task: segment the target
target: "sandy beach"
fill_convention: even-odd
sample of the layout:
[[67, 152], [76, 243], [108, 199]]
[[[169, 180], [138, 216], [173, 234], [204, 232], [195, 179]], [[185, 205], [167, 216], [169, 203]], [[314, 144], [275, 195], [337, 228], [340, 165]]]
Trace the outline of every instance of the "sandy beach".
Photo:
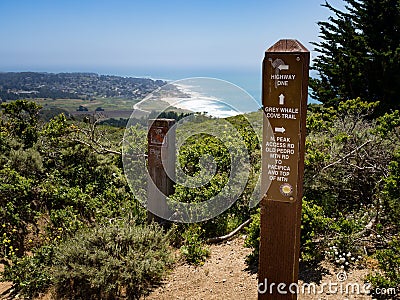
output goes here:
[[214, 117], [218, 117], [222, 118], [237, 115], [242, 113], [235, 109], [224, 101], [213, 96], [208, 96], [199, 92], [194, 90], [196, 87], [184, 84], [174, 83], [175, 86], [183, 93], [190, 96], [189, 98], [169, 97], [162, 97], [161, 100], [165, 101], [170, 105], [181, 109], [188, 110], [193, 112], [204, 113]]

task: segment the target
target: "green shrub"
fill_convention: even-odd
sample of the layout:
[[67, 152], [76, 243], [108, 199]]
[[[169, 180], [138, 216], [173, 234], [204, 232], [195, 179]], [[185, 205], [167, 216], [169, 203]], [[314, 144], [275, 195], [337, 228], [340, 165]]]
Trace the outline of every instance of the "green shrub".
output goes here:
[[2, 103], [1, 107], [3, 114], [0, 124], [4, 125], [4, 129], [14, 136], [21, 140], [26, 148], [32, 147], [38, 139], [39, 134], [38, 127], [38, 122], [39, 110], [42, 108], [33, 101], [23, 100], [17, 100], [15, 101]]
[[340, 212], [338, 218], [331, 218], [329, 221], [329, 231], [323, 237], [329, 237], [329, 242], [325, 243], [325, 257], [333, 263], [337, 268], [346, 270], [363, 265], [364, 246], [368, 246], [367, 241], [364, 237], [370, 234], [370, 231], [365, 228], [374, 217], [375, 211], [374, 206], [361, 206], [359, 210], [344, 214]]
[[384, 205], [386, 212], [386, 217], [391, 223], [395, 224], [398, 229], [400, 226], [400, 165], [400, 149], [395, 154], [393, 159], [390, 163], [388, 168], [389, 172], [388, 176], [384, 180], [383, 195], [384, 201]]
[[36, 176], [40, 174], [43, 170], [43, 160], [40, 154], [36, 149], [32, 148], [26, 149], [20, 149], [16, 150], [12, 149], [8, 156], [9, 161], [8, 163], [11, 168], [15, 170], [18, 170], [21, 175], [27, 177], [27, 178]]
[[245, 246], [252, 249], [252, 253], [250, 253], [246, 259], [247, 264], [250, 266], [256, 265], [258, 262], [259, 253], [260, 231], [260, 209], [258, 209], [256, 213], [252, 216], [252, 220], [248, 227], [246, 227], [246, 231], [247, 235], [245, 242]]
[[[316, 242], [317, 238], [323, 235], [330, 228], [329, 224], [332, 220], [324, 215], [323, 210], [321, 207], [311, 202], [304, 199], [302, 203], [301, 248], [301, 256], [303, 261], [317, 260], [323, 258], [323, 254], [324, 246]], [[257, 213], [252, 216], [252, 221], [246, 230], [247, 232], [247, 237], [245, 241], [245, 246], [250, 248], [254, 251], [247, 257], [246, 261], [250, 266], [258, 264], [260, 235], [260, 210], [258, 209]]]
[[198, 223], [204, 231], [202, 235], [203, 238], [212, 238], [225, 235], [236, 229], [243, 221], [243, 215], [240, 215], [232, 213], [228, 210], [217, 216], [211, 219], [201, 223]]
[[310, 201], [303, 199], [302, 204], [302, 213], [301, 236], [301, 257], [303, 261], [319, 260], [323, 258], [323, 251], [324, 247], [323, 242], [316, 243], [315, 240], [319, 237], [325, 234], [329, 229], [329, 225], [332, 220], [324, 215], [324, 211], [322, 207]]
[[12, 290], [14, 296], [17, 295], [30, 298], [38, 296], [40, 293], [45, 292], [47, 288], [51, 285], [52, 278], [51, 277], [51, 273], [49, 268], [52, 262], [54, 246], [44, 246], [36, 250], [32, 256], [25, 256], [21, 258], [13, 256], [10, 263], [5, 265], [4, 271], [1, 278], [1, 281], [10, 281], [13, 283]]
[[361, 263], [362, 259], [362, 255], [358, 250], [359, 248], [352, 244], [350, 239], [341, 238], [343, 239], [332, 242], [325, 252], [326, 256], [337, 268], [347, 270]]
[[199, 225], [195, 224], [188, 227], [188, 228], [182, 235], [184, 242], [183, 246], [180, 249], [182, 254], [187, 262], [195, 265], [199, 265], [203, 264], [205, 260], [210, 254], [210, 252], [208, 248], [204, 246], [203, 242], [201, 238], [203, 231]]
[[[177, 154], [177, 160], [183, 172], [178, 174], [179, 182], [175, 186], [175, 193], [169, 197], [169, 203], [172, 208], [179, 203], [202, 203], [200, 210], [191, 205], [187, 209], [183, 210], [182, 215], [190, 216], [192, 220], [202, 222], [201, 227], [206, 230], [205, 236], [212, 237], [224, 235], [249, 218], [253, 210], [255, 198], [253, 192], [258, 179], [260, 166], [260, 142], [255, 131], [251, 126], [247, 118], [261, 119], [261, 115], [254, 113], [248, 116], [237, 116], [228, 118], [222, 122], [217, 120], [211, 119], [201, 123], [197, 123], [196, 118], [180, 127], [177, 132], [177, 144], [181, 145]], [[208, 219], [209, 213], [220, 209], [220, 214], [214, 219]], [[220, 198], [218, 202], [221, 206], [213, 206], [212, 200]], [[179, 141], [182, 136], [187, 136], [192, 133], [189, 138]], [[214, 136], [214, 132], [219, 132], [222, 136]]]
[[64, 242], [56, 249], [53, 273], [56, 293], [60, 299], [117, 299], [125, 293], [128, 299], [138, 299], [142, 295], [147, 293], [150, 287], [158, 283], [165, 274], [172, 260], [169, 248], [169, 238], [158, 225], [137, 225], [132, 222], [120, 221], [113, 223], [95, 227], [91, 229], [80, 231], [72, 238]]
[[[379, 182], [387, 173], [387, 167], [392, 158], [394, 149], [397, 147], [399, 139], [394, 137], [393, 133], [389, 134], [387, 130], [394, 130], [395, 123], [390, 121], [395, 117], [387, 117], [387, 119], [374, 120], [372, 115], [379, 102], [367, 103], [358, 98], [340, 103], [337, 109], [314, 107], [308, 117], [308, 127], [305, 161], [304, 194], [308, 199], [318, 199], [327, 216], [334, 218], [338, 216], [339, 212], [346, 213], [359, 209], [363, 205], [375, 204], [375, 210], [381, 208], [376, 202], [376, 193], [379, 188]], [[383, 128], [378, 130], [379, 125]]]
[[0, 219], [0, 235], [1, 239], [0, 244], [0, 257], [11, 257], [14, 251], [19, 256], [23, 256], [25, 249], [24, 241], [28, 233], [28, 225], [33, 224], [38, 213], [37, 201], [34, 186], [34, 181], [31, 179], [23, 177], [15, 170], [9, 168], [0, 169]]
[[400, 113], [397, 109], [393, 112], [384, 114], [384, 115], [378, 118], [377, 119], [377, 123], [376, 132], [384, 137], [388, 138], [388, 134], [394, 133], [398, 135], [399, 135], [400, 121]]
[[377, 289], [381, 290], [396, 289], [396, 292], [400, 290], [400, 240], [393, 240], [390, 244], [388, 249], [380, 250], [375, 253], [375, 256], [379, 263], [379, 271], [372, 273], [367, 276], [367, 279], [372, 285], [373, 296], [376, 298], [387, 299], [392, 299], [393, 295], [394, 294], [390, 295], [381, 293], [374, 293]]

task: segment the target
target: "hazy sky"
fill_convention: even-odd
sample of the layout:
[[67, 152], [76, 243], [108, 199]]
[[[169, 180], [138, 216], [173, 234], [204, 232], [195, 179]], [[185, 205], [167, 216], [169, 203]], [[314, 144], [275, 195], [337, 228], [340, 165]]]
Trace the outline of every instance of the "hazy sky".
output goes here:
[[[302, 42], [310, 51], [314, 48], [308, 42], [317, 40], [319, 30], [316, 23], [321, 20], [326, 20], [330, 14], [329, 10], [320, 6], [325, 0], [266, 0], [262, 1], [250, 0], [201, 0], [196, 1], [164, 0], [143, 1], [129, 0], [67, 0], [0, 0], [0, 71], [19, 71], [23, 70], [44, 71], [72, 71], [125, 72], [131, 70], [150, 71], [156, 68], [165, 69], [204, 69], [211, 68], [252, 70], [259, 67], [265, 50], [281, 38], [295, 38]], [[342, 0], [331, 0], [330, 3], [339, 8], [343, 7]]]

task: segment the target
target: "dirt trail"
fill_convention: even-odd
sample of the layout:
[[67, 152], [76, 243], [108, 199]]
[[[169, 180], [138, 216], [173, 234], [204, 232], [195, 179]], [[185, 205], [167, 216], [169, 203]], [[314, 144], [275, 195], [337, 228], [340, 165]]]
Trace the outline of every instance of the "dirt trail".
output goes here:
[[[162, 285], [154, 290], [150, 295], [142, 299], [151, 300], [212, 300], [214, 299], [257, 300], [257, 275], [250, 272], [245, 263], [245, 258], [251, 251], [243, 246], [244, 238], [238, 238], [234, 240], [226, 243], [210, 246], [211, 252], [211, 257], [206, 261], [204, 265], [197, 268], [186, 264], [179, 265], [175, 268]], [[341, 282], [339, 282], [332, 266], [324, 263], [324, 267], [320, 267], [321, 273], [311, 269], [301, 271], [300, 277], [310, 283], [314, 279], [320, 278], [315, 285], [316, 292], [314, 296], [307, 293], [308, 289], [305, 289], [306, 293], [298, 296], [298, 300], [341, 300], [348, 299], [369, 300], [373, 298], [365, 295], [347, 294], [340, 292]], [[343, 287], [348, 283], [355, 283], [362, 286], [364, 276], [369, 272], [366, 270], [354, 270], [346, 274], [347, 280], [343, 282]], [[337, 289], [333, 285], [330, 292], [328, 286], [322, 286], [330, 283], [337, 284], [338, 293], [332, 293]], [[299, 286], [304, 282], [300, 279]], [[324, 293], [319, 292], [324, 289]]]
[[195, 267], [184, 264], [177, 266], [168, 277], [164, 284], [151, 293], [145, 300], [198, 299], [243, 299], [250, 300], [257, 299], [257, 275], [246, 271], [245, 257], [251, 252], [250, 249], [243, 247], [243, 239], [236, 239], [232, 241], [217, 245], [210, 245], [211, 255], [207, 260], [203, 266]]
[[[2, 295], [6, 293], [6, 291], [10, 289], [11, 286], [11, 282], [0, 282], [0, 299], [5, 298]], [[4, 269], [4, 266], [0, 264], [0, 271], [1, 273]]]

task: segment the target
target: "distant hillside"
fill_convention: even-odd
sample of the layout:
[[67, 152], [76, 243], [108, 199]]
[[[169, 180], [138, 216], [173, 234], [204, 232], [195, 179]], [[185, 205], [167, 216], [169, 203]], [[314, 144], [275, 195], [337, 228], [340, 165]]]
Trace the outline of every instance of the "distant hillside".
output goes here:
[[5, 73], [0, 73], [0, 100], [4, 101], [11, 100], [31, 98], [72, 99], [92, 100], [96, 98], [108, 98], [141, 99], [149, 93], [166, 84], [166, 82], [161, 80], [155, 80], [144, 78], [138, 78], [114, 76], [110, 75], [101, 75], [93, 73], [60, 73], [56, 74], [52, 73], [22, 72], [9, 72]]

